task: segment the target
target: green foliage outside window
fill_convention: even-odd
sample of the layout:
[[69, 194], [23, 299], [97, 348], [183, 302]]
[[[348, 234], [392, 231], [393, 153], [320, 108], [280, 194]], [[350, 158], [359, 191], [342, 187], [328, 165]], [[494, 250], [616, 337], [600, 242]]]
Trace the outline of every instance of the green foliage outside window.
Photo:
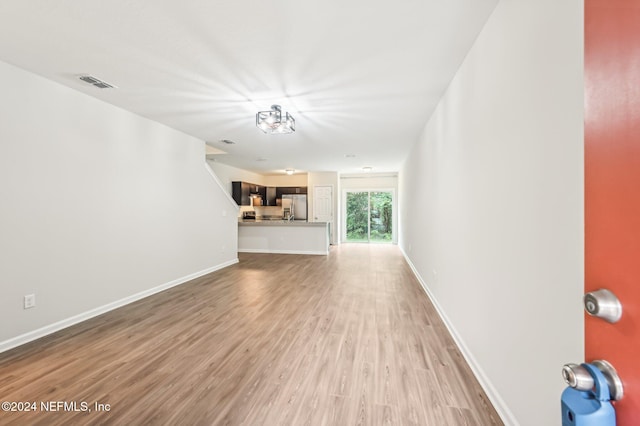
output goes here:
[[[355, 242], [362, 241], [390, 242], [392, 239], [392, 198], [390, 192], [347, 192], [347, 240]], [[369, 233], [369, 224], [370, 226], [370, 236]]]

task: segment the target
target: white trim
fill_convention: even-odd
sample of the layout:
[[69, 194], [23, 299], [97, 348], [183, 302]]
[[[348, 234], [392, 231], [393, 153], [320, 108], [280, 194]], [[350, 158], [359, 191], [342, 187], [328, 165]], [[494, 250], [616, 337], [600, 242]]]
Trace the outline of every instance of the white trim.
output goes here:
[[158, 286], [143, 291], [85, 312], [12, 338], [4, 341], [0, 343], [0, 353], [48, 335], [102, 314], [134, 302], [160, 292], [187, 282], [202, 276], [235, 264], [239, 262], [238, 258], [223, 263], [188, 275]]
[[312, 255], [328, 255], [330, 251], [309, 251], [287, 250], [281, 250], [259, 249], [238, 249], [238, 252], [247, 253], [254, 253], [277, 254], [291, 254]]
[[341, 174], [340, 177], [342, 179], [368, 179], [375, 178], [394, 177], [398, 177], [399, 173], [397, 172], [382, 172], [378, 173], [372, 172], [365, 172], [367, 173], [347, 174]]
[[403, 249], [400, 247], [402, 254], [428, 297], [454, 340], [464, 358], [479, 382], [491, 402], [504, 423], [508, 426], [515, 426], [519, 424], [515, 417], [495, 388], [476, 359], [468, 348], [436, 299]]
[[205, 161], [204, 164], [206, 169], [217, 184], [225, 195], [228, 200], [230, 201], [231, 205], [235, 207], [237, 213], [240, 209], [240, 205], [239, 207], [238, 205], [232, 197], [224, 187], [224, 186], [218, 177], [215, 173], [211, 168], [209, 164]]

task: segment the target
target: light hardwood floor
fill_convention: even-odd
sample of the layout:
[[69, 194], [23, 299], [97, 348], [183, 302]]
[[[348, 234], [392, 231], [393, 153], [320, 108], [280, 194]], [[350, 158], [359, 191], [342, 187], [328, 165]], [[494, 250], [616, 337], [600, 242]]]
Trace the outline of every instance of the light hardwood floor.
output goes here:
[[[37, 401], [38, 412], [0, 412], [1, 425], [140, 424], [255, 425], [498, 425], [502, 423], [445, 328], [396, 246], [346, 244], [332, 248], [330, 256], [240, 254], [240, 263], [95, 318], [0, 355], [0, 401]], [[40, 401], [77, 402], [79, 411], [85, 401], [92, 410], [96, 402], [110, 405], [109, 412], [42, 412]]]

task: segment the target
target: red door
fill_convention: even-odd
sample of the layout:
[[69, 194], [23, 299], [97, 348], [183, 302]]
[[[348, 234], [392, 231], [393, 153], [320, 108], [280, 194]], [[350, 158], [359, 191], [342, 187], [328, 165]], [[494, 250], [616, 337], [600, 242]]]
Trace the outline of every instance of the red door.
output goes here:
[[617, 295], [623, 306], [622, 319], [617, 323], [611, 324], [590, 316], [585, 319], [585, 358], [587, 362], [597, 359], [608, 360], [617, 371], [624, 385], [624, 397], [615, 405], [619, 426], [640, 425], [640, 0], [585, 0], [585, 255], [585, 291], [607, 288]]

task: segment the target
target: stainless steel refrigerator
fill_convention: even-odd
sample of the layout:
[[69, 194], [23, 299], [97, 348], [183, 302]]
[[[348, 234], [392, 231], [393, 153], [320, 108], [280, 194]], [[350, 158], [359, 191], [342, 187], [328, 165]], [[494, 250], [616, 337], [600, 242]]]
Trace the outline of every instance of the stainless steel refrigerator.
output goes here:
[[294, 220], [307, 220], [307, 194], [283, 194], [282, 197], [283, 200], [291, 199], [291, 214], [293, 214]]

